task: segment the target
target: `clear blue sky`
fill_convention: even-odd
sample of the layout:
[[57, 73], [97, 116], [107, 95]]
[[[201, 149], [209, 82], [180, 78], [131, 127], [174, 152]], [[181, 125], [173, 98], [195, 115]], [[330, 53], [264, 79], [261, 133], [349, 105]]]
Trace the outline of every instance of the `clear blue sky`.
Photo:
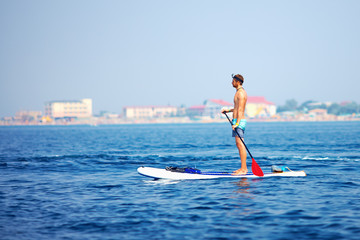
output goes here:
[[244, 86], [250, 96], [265, 96], [268, 100], [280, 105], [289, 99], [295, 99], [300, 103], [310, 100], [341, 102], [345, 100], [360, 102], [360, 76], [358, 72], [360, 63], [360, 0], [316, 0], [208, 1], [168, 1], [137, 1], [98, 1], [82, 0], [71, 1], [23, 0], [8, 1], [2, 0], [0, 6], [0, 116], [11, 116], [20, 110], [43, 110], [44, 102], [54, 100], [77, 100], [83, 98], [92, 98], [94, 102], [94, 113], [104, 110], [120, 113], [125, 105], [197, 105], [210, 98], [232, 101], [234, 90], [231, 85], [231, 73], [241, 73], [245, 78]]

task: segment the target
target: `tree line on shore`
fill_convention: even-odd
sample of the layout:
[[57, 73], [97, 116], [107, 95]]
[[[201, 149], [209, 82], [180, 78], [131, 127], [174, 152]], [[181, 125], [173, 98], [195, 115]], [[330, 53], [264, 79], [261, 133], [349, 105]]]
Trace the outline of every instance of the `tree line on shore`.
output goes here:
[[278, 113], [290, 111], [294, 111], [307, 112], [314, 109], [326, 109], [329, 115], [330, 114], [337, 115], [337, 116], [341, 115], [358, 114], [360, 113], [360, 105], [353, 101], [351, 102], [337, 103], [333, 103], [329, 104], [311, 100], [306, 101], [300, 105], [295, 99], [291, 99], [286, 101], [284, 105], [281, 105], [277, 107], [277, 111]]

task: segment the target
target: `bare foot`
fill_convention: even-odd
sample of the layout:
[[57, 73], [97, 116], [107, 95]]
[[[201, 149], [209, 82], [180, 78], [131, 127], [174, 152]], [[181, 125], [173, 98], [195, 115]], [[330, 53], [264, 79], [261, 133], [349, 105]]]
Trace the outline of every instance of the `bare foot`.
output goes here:
[[248, 171], [247, 169], [240, 169], [242, 168], [239, 169], [235, 171], [234, 171], [232, 175], [246, 175]]

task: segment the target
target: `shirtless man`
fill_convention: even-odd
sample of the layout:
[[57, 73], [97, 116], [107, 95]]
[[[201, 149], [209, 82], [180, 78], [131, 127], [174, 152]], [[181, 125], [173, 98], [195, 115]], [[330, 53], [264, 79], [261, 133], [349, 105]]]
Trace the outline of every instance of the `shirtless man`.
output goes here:
[[235, 139], [236, 145], [238, 149], [241, 161], [241, 168], [233, 172], [234, 175], [243, 175], [248, 172], [247, 167], [246, 160], [247, 156], [246, 149], [244, 145], [241, 140], [236, 133], [236, 131], [243, 140], [244, 138], [244, 133], [246, 125], [246, 121], [244, 113], [247, 100], [247, 94], [243, 87], [242, 87], [244, 80], [243, 76], [239, 74], [235, 75], [232, 75], [233, 79], [232, 84], [236, 91], [234, 98], [234, 108], [229, 110], [223, 110], [222, 113], [233, 112], [233, 119], [232, 121], [233, 125], [232, 127], [233, 131], [232, 135]]

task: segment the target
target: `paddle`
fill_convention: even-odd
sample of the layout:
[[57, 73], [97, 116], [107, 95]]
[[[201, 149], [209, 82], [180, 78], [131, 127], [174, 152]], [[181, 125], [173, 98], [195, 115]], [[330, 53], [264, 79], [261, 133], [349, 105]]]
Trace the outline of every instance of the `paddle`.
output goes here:
[[[256, 162], [246, 145], [242, 139], [237, 131], [235, 131], [238, 136], [244, 145], [247, 151], [252, 159], [252, 171], [254, 175], [259, 176], [264, 176], [263, 172], [259, 165]], [[224, 113], [231, 125], [233, 125], [232, 121], [229, 118], [226, 113], [225, 111]]]

